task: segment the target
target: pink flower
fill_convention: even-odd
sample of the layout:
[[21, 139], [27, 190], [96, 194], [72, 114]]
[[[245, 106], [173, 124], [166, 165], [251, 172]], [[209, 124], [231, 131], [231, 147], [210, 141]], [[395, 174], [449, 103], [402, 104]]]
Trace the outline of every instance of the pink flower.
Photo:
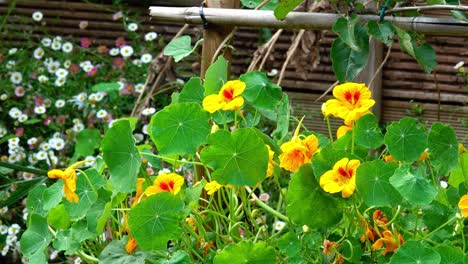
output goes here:
[[56, 119], [56, 123], [59, 125], [63, 125], [67, 119], [67, 116], [63, 115], [59, 115]]
[[15, 134], [17, 137], [21, 137], [24, 133], [24, 128], [22, 127], [18, 128], [17, 128], [15, 132]]
[[17, 97], [21, 97], [24, 96], [25, 92], [24, 88], [21, 86], [17, 86], [15, 89], [15, 94]]
[[82, 39], [81, 37], [81, 46], [84, 48], [89, 48], [91, 44], [91, 39], [87, 37], [83, 37]]
[[123, 37], [118, 37], [115, 41], [115, 46], [119, 48], [125, 45], [126, 43], [125, 38]]
[[122, 70], [125, 64], [124, 60], [123, 59], [119, 57], [120, 58], [115, 58], [113, 61], [113, 66], [117, 69], [118, 69]]
[[95, 76], [97, 72], [97, 67], [93, 67], [90, 71], [87, 72], [87, 75], [91, 77]]
[[35, 98], [35, 104], [36, 106], [40, 106], [43, 105], [44, 101], [44, 99], [42, 97], [38, 96]]
[[108, 52], [108, 48], [104, 45], [99, 45], [101, 46], [98, 46], [97, 50], [99, 54], [103, 54]]
[[85, 21], [80, 21], [79, 26], [80, 29], [86, 29], [88, 26], [88, 21], [87, 21], [83, 20]]
[[45, 126], [49, 126], [53, 121], [53, 117], [51, 116], [49, 116], [45, 118], [43, 122], [43, 123]]
[[114, 13], [112, 17], [113, 20], [115, 21], [123, 17], [123, 13], [120, 11], [115, 13]]
[[69, 68], [69, 72], [73, 75], [77, 74], [78, 73], [80, 68], [79, 67], [77, 64], [72, 63]]

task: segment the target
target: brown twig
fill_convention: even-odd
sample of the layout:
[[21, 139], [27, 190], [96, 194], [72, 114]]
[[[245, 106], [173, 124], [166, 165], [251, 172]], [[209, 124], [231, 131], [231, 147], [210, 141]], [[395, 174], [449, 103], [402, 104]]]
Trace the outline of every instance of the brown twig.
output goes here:
[[[139, 115], [137, 110], [139, 109], [141, 99], [142, 99], [144, 94], [147, 89], [149, 83], [153, 80], [155, 76], [153, 75], [156, 74], [152, 72], [152, 66], [157, 63], [157, 59], [163, 52], [162, 50], [159, 55], [155, 57], [150, 66], [148, 69], [148, 75], [144, 85], [143, 89], [138, 98], [131, 113], [131, 116], [134, 116]], [[162, 69], [158, 74], [156, 80], [153, 84], [151, 90], [147, 95], [140, 108], [143, 108], [147, 103], [151, 97], [151, 96], [162, 78], [162, 76], [169, 67], [172, 61], [172, 57], [168, 57], [165, 64]], [[173, 38], [174, 39], [175, 39], [181, 36], [189, 26], [189, 24], [184, 24], [184, 25], [176, 34]]]
[[287, 53], [287, 56], [285, 62], [284, 61], [277, 83], [280, 87], [281, 82], [284, 77], [285, 71], [287, 67], [290, 60], [294, 54], [299, 44], [301, 39], [305, 32], [305, 30], [303, 29], [301, 29], [295, 39], [292, 45], [289, 49]]
[[270, 40], [272, 40], [271, 41], [266, 52], [263, 57], [263, 59], [258, 69], [261, 70], [266, 62], [266, 61], [274, 46], [274, 45], [283, 31], [283, 29], [279, 29], [273, 36]]
[[369, 83], [369, 89], [371, 89], [371, 87], [378, 74], [381, 70], [388, 59], [391, 53], [391, 45], [388, 49], [383, 61], [382, 62], [377, 69], [372, 78], [370, 82]]

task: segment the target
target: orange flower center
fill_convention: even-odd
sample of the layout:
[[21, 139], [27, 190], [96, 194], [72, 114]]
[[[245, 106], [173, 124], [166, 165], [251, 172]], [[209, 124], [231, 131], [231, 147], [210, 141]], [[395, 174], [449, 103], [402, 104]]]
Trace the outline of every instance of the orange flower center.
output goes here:
[[359, 102], [360, 96], [360, 92], [358, 91], [357, 90], [354, 94], [350, 91], [346, 91], [344, 95], [346, 100], [351, 104], [355, 104], [358, 100]]
[[167, 192], [169, 192], [173, 190], [174, 188], [174, 180], [173, 182], [172, 180], [167, 183], [165, 182], [161, 182], [159, 186], [161, 189]]
[[350, 168], [347, 172], [345, 168], [340, 167], [338, 170], [338, 173], [343, 177], [349, 179], [351, 179], [353, 174], [353, 170], [351, 169]]
[[234, 91], [232, 88], [228, 88], [224, 90], [223, 93], [223, 97], [228, 100], [231, 101], [233, 99]]

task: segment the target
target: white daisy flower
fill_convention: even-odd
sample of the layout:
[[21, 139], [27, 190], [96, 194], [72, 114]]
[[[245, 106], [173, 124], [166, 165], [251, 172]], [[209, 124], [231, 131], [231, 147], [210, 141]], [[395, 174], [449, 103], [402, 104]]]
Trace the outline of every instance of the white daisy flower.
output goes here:
[[132, 47], [128, 45], [125, 45], [120, 48], [120, 54], [124, 57], [130, 57], [133, 53], [134, 51]]
[[0, 253], [2, 256], [6, 256], [8, 254], [9, 250], [9, 245], [5, 245], [1, 251]]
[[43, 13], [39, 11], [35, 11], [32, 15], [32, 19], [37, 22], [40, 22], [43, 18]]
[[35, 155], [35, 157], [39, 160], [46, 160], [47, 158], [47, 153], [44, 151], [42, 150], [38, 152]]
[[461, 61], [457, 63], [453, 68], [457, 70], [461, 68], [464, 64], [464, 61]]
[[[9, 148], [10, 147], [18, 146], [18, 145], [20, 141], [21, 140], [17, 137], [12, 138], [8, 139]], [[0, 212], [1, 214], [1, 210]]]
[[135, 92], [140, 93], [142, 93], [144, 88], [144, 84], [140, 83], [139, 83], [135, 85]]
[[92, 65], [91, 61], [87, 60], [86, 61], [80, 62], [79, 66], [82, 68], [84, 68], [86, 66], [92, 66]]
[[62, 46], [61, 42], [59, 42], [53, 41], [51, 47], [51, 49], [56, 51], [61, 50]]
[[8, 69], [12, 69], [16, 64], [16, 61], [12, 60], [9, 60], [6, 65], [7, 70]]
[[140, 133], [134, 133], [133, 135], [135, 139], [136, 143], [139, 143], [144, 140], [144, 135]]
[[158, 175], [160, 175], [166, 173], [166, 174], [171, 173], [171, 170], [167, 168], [164, 168], [158, 171]]
[[25, 114], [21, 114], [19, 118], [18, 119], [19, 122], [22, 123], [28, 120], [28, 116]]
[[275, 76], [278, 74], [278, 70], [276, 69], [270, 69], [272, 70], [268, 72], [267, 75], [268, 76], [270, 77]]
[[9, 110], [9, 114], [11, 118], [16, 119], [20, 117], [22, 113], [18, 108], [14, 107]]
[[60, 87], [64, 85], [66, 81], [66, 78], [57, 78], [54, 84], [56, 87]]
[[53, 61], [55, 62], [52, 62], [47, 65], [47, 69], [49, 73], [54, 73], [59, 69], [60, 65], [61, 64], [57, 61]]
[[84, 71], [87, 72], [91, 71], [94, 67], [93, 65], [85, 65], [83, 68]]
[[70, 42], [65, 42], [62, 46], [62, 51], [66, 53], [69, 53], [73, 51], [73, 44]]
[[52, 41], [53, 42], [55, 42], [62, 43], [62, 39], [63, 40], [61, 36], [55, 36]]
[[53, 250], [49, 257], [51, 261], [52, 260], [53, 260], [57, 258], [59, 252], [57, 250]]
[[145, 63], [149, 63], [151, 62], [153, 58], [151, 54], [145, 53], [147, 54], [143, 54], [141, 57], [141, 62]]
[[144, 125], [142, 128], [143, 135], [144, 134], [148, 135], [148, 125]]
[[113, 48], [109, 50], [109, 55], [112, 56], [117, 56], [120, 52], [119, 48]]
[[3, 235], [7, 234], [8, 232], [8, 228], [7, 226], [2, 224], [1, 226], [0, 224], [0, 234]]
[[55, 73], [58, 78], [64, 78], [68, 76], [68, 71], [66, 69], [60, 68], [59, 67]]
[[274, 225], [274, 229], [277, 231], [280, 231], [285, 227], [286, 223], [281, 221], [277, 221], [272, 225]]
[[16, 241], [17, 241], [17, 236], [15, 235], [7, 235], [6, 240], [6, 244], [10, 246], [14, 246]]
[[445, 181], [441, 180], [440, 183], [441, 187], [445, 189], [448, 188], [448, 183]]
[[0, 126], [0, 138], [3, 138], [7, 133], [7, 131], [5, 127], [4, 126]]
[[15, 223], [11, 225], [8, 229], [8, 234], [13, 235], [14, 235], [18, 234], [21, 229], [21, 227], [17, 224]]
[[48, 47], [50, 46], [52, 41], [51, 39], [46, 37], [47, 38], [43, 38], [41, 41], [41, 43], [44, 47]]
[[104, 110], [102, 109], [98, 111], [96, 115], [96, 117], [101, 119], [106, 117], [108, 113]]
[[88, 156], [84, 159], [86, 162], [84, 164], [85, 167], [90, 167], [94, 165], [95, 163], [96, 158], [93, 156]]
[[132, 61], [133, 64], [139, 67], [143, 66], [142, 65], [142, 61], [140, 59], [136, 59]]
[[22, 82], [23, 78], [21, 73], [19, 72], [12, 72], [10, 76], [10, 81], [14, 84], [20, 84]]
[[0, 95], [0, 100], [5, 101], [7, 98], [8, 100], [8, 95], [7, 94], [4, 94]]
[[58, 151], [62, 150], [65, 146], [65, 141], [63, 139], [59, 138], [53, 138], [51, 143], [51, 147], [56, 150]]
[[67, 69], [71, 66], [72, 62], [70, 60], [66, 60], [63, 64], [66, 69]]
[[65, 100], [61, 99], [57, 100], [55, 103], [55, 107], [58, 108], [63, 108], [65, 106], [66, 102]]
[[8, 54], [11, 55], [15, 54], [18, 50], [17, 48], [11, 48], [10, 50], [9, 48]]
[[106, 94], [107, 93], [101, 92], [100, 92], [96, 93], [95, 101], [96, 100], [98, 102], [102, 101], [102, 100]]
[[44, 114], [46, 111], [46, 109], [44, 105], [38, 105], [40, 106], [35, 106], [34, 111], [37, 114]]
[[38, 78], [38, 81], [41, 83], [47, 83], [49, 79], [48, 77], [44, 75], [40, 75]]
[[84, 129], [84, 125], [82, 123], [78, 123], [74, 125], [72, 129], [73, 132], [77, 133], [83, 130]]
[[158, 36], [156, 32], [147, 32], [149, 33], [145, 34], [145, 40], [147, 41], [151, 41], [157, 38], [157, 36]]
[[142, 110], [142, 115], [147, 116], [154, 114], [156, 110], [154, 109], [156, 108], [151, 107], [150, 108], [146, 108]]
[[133, 32], [137, 30], [138, 29], [138, 25], [135, 23], [131, 23], [129, 24], [128, 24], [127, 28], [128, 30]]
[[259, 199], [264, 202], [266, 202], [270, 199], [270, 195], [267, 193], [262, 193], [259, 195]]
[[59, 132], [55, 132], [52, 136], [52, 138], [61, 138], [61, 133]]
[[29, 145], [35, 145], [37, 143], [38, 139], [35, 137], [33, 137], [29, 139], [28, 138], [27, 143]]
[[33, 53], [34, 58], [39, 60], [40, 59], [44, 56], [44, 50], [40, 47], [39, 47], [35, 49]]
[[46, 151], [50, 149], [50, 145], [46, 142], [42, 142], [39, 147], [41, 150]]

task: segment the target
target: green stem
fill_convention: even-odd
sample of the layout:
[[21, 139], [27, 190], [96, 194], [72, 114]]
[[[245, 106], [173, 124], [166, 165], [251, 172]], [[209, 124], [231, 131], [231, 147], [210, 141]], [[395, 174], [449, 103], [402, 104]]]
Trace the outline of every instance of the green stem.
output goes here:
[[0, 167], [3, 167], [12, 169], [18, 171], [22, 171], [32, 173], [38, 175], [47, 176], [47, 171], [31, 168], [23, 166], [0, 161]]
[[0, 26], [0, 32], [2, 32], [7, 21], [11, 13], [14, 9], [16, 5], [16, 0], [13, 0], [11, 4], [8, 9], [7, 13], [4, 18]]
[[429, 238], [431, 236], [435, 233], [442, 229], [453, 222], [453, 221], [457, 219], [457, 217], [455, 216], [453, 217], [446, 222], [423, 237], [423, 239]]
[[288, 222], [290, 222], [289, 218], [262, 202], [252, 191], [249, 187], [245, 187], [245, 188], [254, 199], [257, 205], [259, 206], [268, 212], [272, 214], [282, 220]]
[[394, 222], [398, 216], [400, 212], [401, 208], [401, 207], [402, 206], [398, 205], [397, 211], [394, 215], [394, 216], [389, 222], [382, 226], [388, 226]]
[[145, 156], [145, 155], [148, 156], [155, 157], [165, 161], [169, 161], [172, 162], [176, 161], [178, 163], [186, 164], [190, 164], [204, 166], [204, 164], [200, 162], [190, 161], [176, 160], [168, 158], [163, 156], [150, 153], [146, 153], [140, 152], [140, 155]]
[[331, 126], [330, 122], [329, 117], [325, 117], [327, 123], [329, 135], [331, 143], [335, 142], [334, 141], [332, 132], [331, 127]]

